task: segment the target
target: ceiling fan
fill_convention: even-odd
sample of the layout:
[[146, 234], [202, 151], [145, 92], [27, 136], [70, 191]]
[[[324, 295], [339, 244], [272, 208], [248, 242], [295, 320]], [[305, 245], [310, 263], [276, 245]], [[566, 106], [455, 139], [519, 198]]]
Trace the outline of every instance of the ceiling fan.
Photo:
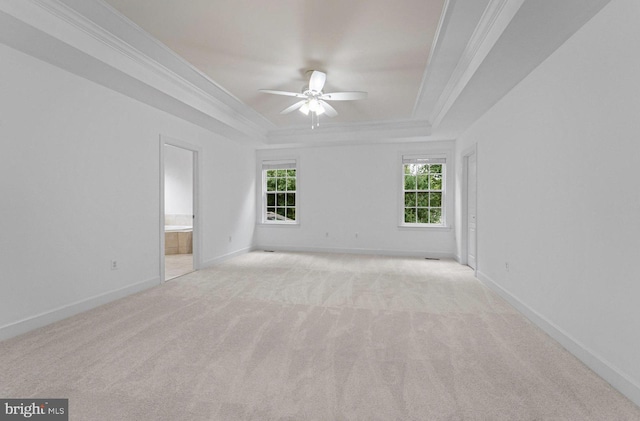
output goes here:
[[319, 127], [319, 116], [325, 114], [330, 117], [334, 117], [339, 113], [330, 105], [325, 101], [336, 101], [357, 100], [367, 98], [367, 92], [355, 91], [346, 92], [324, 93], [322, 90], [325, 84], [326, 78], [326, 73], [315, 70], [306, 72], [310, 74], [308, 87], [304, 87], [301, 93], [274, 90], [260, 89], [259, 91], [265, 93], [301, 98], [301, 100], [283, 110], [280, 114], [287, 114], [297, 109], [306, 115], [311, 114], [312, 124], [312, 129]]

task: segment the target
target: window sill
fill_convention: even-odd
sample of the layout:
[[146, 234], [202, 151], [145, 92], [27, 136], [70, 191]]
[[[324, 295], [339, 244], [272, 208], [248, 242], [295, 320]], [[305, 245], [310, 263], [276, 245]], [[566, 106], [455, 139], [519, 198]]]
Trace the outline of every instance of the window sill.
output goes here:
[[430, 225], [416, 224], [401, 224], [397, 226], [399, 230], [413, 230], [420, 231], [424, 230], [441, 231], [450, 231], [453, 226]]
[[298, 222], [260, 222], [256, 224], [256, 225], [260, 227], [281, 227], [298, 228], [301, 224]]

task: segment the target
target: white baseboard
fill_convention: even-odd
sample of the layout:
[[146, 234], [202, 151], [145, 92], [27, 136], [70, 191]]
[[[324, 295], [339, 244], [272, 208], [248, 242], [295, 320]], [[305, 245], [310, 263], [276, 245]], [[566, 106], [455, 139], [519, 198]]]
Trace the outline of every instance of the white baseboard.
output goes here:
[[[47, 311], [0, 327], [0, 341], [14, 337], [94, 308], [107, 303], [127, 296], [151, 287], [161, 284], [159, 277], [158, 277], [130, 285], [117, 290], [111, 291], [101, 294]], [[221, 256], [206, 262], [202, 266], [203, 268], [217, 264], [239, 255], [247, 253], [253, 249], [251, 246], [243, 249]]]
[[497, 293], [508, 302], [517, 310], [554, 339], [596, 373], [637, 405], [640, 406], [640, 385], [603, 358], [580, 342], [575, 339], [569, 334], [537, 312], [529, 307], [482, 272], [478, 271], [477, 278], [488, 287]]
[[242, 255], [254, 250], [254, 247], [247, 247], [242, 249], [234, 251], [207, 261], [202, 263], [201, 268], [205, 268], [213, 266], [240, 255]]
[[68, 304], [0, 327], [0, 340], [8, 339], [61, 320], [110, 302], [160, 284], [160, 279], [158, 277], [140, 282], [115, 290], [111, 291]]
[[259, 250], [269, 250], [287, 252], [304, 252], [327, 253], [350, 254], [373, 255], [403, 257], [416, 257], [440, 259], [452, 259], [455, 257], [452, 253], [421, 251], [393, 250], [370, 249], [348, 248], [312, 247], [300, 246], [280, 246], [262, 245], [260, 246], [256, 246], [252, 249]]

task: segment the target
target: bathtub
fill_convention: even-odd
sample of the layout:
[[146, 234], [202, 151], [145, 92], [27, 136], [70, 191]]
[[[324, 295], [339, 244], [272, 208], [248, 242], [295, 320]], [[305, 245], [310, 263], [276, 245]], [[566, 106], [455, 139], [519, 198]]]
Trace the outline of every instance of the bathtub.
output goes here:
[[191, 254], [193, 251], [193, 238], [192, 234], [193, 228], [192, 226], [178, 225], [165, 225], [165, 255], [182, 254]]
[[165, 232], [191, 232], [194, 228], [191, 226], [175, 225], [165, 225]]

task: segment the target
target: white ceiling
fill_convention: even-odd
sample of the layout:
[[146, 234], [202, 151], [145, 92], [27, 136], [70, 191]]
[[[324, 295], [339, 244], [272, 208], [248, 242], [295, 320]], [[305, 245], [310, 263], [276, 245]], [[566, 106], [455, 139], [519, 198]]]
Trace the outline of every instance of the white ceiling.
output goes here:
[[[265, 148], [279, 145], [455, 139], [611, 0], [299, 0], [36, 0], [0, 1], [0, 42], [230, 138]], [[333, 102], [340, 115], [332, 119], [325, 118], [319, 130], [310, 130], [308, 118], [298, 112], [282, 116], [279, 112], [294, 102], [291, 98], [258, 93], [260, 88], [299, 91], [306, 82], [303, 74], [310, 69], [327, 71], [326, 91], [360, 90], [369, 92], [369, 99], [350, 102]]]
[[307, 81], [304, 73], [308, 70], [320, 70], [328, 73], [324, 92], [355, 90], [369, 92], [369, 98], [359, 101], [331, 103], [340, 113], [330, 121], [334, 123], [399, 120], [411, 118], [445, 0], [285, 0], [267, 1], [245, 0], [161, 0], [106, 0], [110, 5], [170, 48], [246, 104], [257, 111], [279, 127], [307, 126], [309, 118], [301, 113], [278, 114], [298, 99], [258, 93], [261, 88], [300, 92]]

